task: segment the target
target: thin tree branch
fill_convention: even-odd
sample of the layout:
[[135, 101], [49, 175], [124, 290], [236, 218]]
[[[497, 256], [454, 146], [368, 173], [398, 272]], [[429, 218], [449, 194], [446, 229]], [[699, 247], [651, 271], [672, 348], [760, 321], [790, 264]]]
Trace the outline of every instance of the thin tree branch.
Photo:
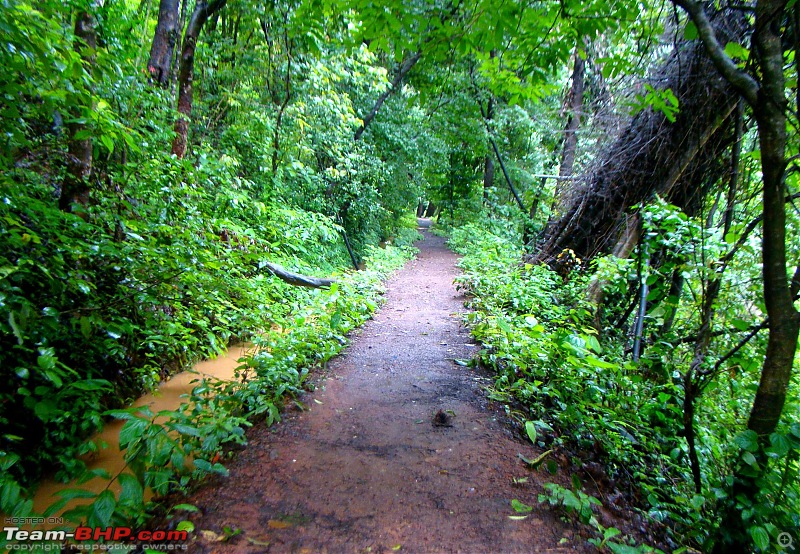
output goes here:
[[724, 47], [718, 40], [714, 29], [701, 4], [693, 0], [673, 0], [674, 4], [679, 6], [685, 10], [697, 28], [699, 38], [701, 39], [712, 62], [721, 75], [740, 93], [751, 106], [757, 105], [758, 95], [760, 87], [757, 81], [737, 67], [736, 63], [725, 52]]
[[717, 373], [722, 365], [724, 363], [732, 357], [754, 337], [762, 330], [769, 325], [769, 319], [767, 318], [749, 332], [745, 337], [744, 336], [736, 346], [716, 362], [712, 370], [707, 370], [699, 373], [705, 376], [709, 375], [713, 375]]

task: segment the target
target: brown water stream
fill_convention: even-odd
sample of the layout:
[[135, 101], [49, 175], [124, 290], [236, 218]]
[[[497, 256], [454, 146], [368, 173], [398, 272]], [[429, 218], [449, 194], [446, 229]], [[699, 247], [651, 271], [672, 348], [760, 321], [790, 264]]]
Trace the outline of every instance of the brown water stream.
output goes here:
[[[181, 396], [189, 394], [198, 380], [204, 377], [212, 377], [222, 380], [233, 380], [235, 376], [235, 369], [239, 364], [238, 360], [254, 347], [249, 342], [232, 345], [226, 353], [216, 359], [199, 362], [190, 370], [178, 374], [160, 384], [156, 390], [141, 397], [131, 405], [135, 407], [148, 406], [153, 413], [165, 410], [174, 411], [187, 400]], [[125, 467], [123, 455], [119, 448], [119, 433], [125, 421], [115, 420], [107, 423], [102, 431], [92, 438], [98, 444], [108, 445], [86, 461], [88, 469], [104, 469], [112, 478], [111, 480], [98, 477], [78, 486], [83, 489], [95, 493], [99, 493], [108, 488], [116, 494], [121, 490], [115, 478]], [[51, 479], [45, 479], [40, 484], [34, 497], [34, 513], [43, 513], [46, 508], [56, 502], [60, 498], [55, 494], [62, 490], [78, 487], [73, 483], [61, 483]], [[89, 502], [85, 499], [76, 499], [68, 504], [61, 512]]]

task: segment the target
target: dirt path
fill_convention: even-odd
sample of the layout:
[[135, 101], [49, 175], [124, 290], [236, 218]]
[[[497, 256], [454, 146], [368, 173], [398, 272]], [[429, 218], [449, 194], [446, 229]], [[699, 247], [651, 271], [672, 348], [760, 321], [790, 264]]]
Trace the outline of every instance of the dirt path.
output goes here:
[[[330, 362], [328, 376], [313, 393], [302, 399], [308, 411], [290, 411], [283, 422], [271, 430], [260, 428], [251, 433], [249, 445], [230, 466], [230, 476], [198, 492], [190, 501], [202, 510], [193, 519], [197, 529], [220, 533], [224, 526], [242, 531], [225, 544], [199, 538], [190, 546], [194, 552], [540, 552], [584, 550], [586, 544], [553, 514], [538, 506], [527, 520], [512, 520], [511, 498], [534, 505], [541, 488], [517, 458], [517, 453], [536, 455], [531, 445], [522, 443], [487, 407], [481, 384], [486, 379], [452, 360], [471, 357], [476, 348], [460, 321], [464, 298], [453, 289], [456, 258], [441, 238], [429, 234], [418, 244], [420, 255], [389, 281], [385, 306], [357, 333], [345, 354]], [[439, 409], [453, 415], [449, 426], [434, 426], [433, 417]], [[515, 487], [512, 477], [530, 476], [530, 482]], [[558, 545], [565, 534], [571, 540]]]

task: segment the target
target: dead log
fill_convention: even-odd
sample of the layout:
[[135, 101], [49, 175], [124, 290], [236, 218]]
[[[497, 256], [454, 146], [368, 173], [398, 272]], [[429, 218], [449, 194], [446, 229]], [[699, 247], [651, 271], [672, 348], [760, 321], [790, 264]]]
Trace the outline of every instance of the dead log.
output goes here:
[[[679, 101], [679, 111], [673, 122], [665, 114], [648, 109], [637, 114], [618, 138], [598, 158], [586, 174], [576, 181], [577, 185], [570, 188], [566, 212], [547, 226], [542, 244], [534, 261], [551, 262], [565, 249], [572, 249], [579, 258], [586, 260], [612, 250], [622, 228], [621, 222], [628, 208], [649, 201], [656, 193], [669, 198], [677, 189], [692, 186], [692, 168], [701, 167], [718, 154], [712, 146], [714, 137], [729, 124], [739, 96], [732, 86], [717, 74], [700, 41], [679, 41], [674, 52], [651, 78], [652, 87], [663, 89], [670, 88]], [[723, 10], [714, 15], [713, 22], [719, 36], [728, 41], [741, 42], [748, 28], [743, 14], [734, 10]]]
[[278, 264], [267, 262], [260, 262], [259, 269], [266, 269], [274, 276], [294, 286], [300, 286], [312, 288], [329, 288], [337, 280], [328, 278], [320, 278], [308, 276], [292, 272], [287, 270]]

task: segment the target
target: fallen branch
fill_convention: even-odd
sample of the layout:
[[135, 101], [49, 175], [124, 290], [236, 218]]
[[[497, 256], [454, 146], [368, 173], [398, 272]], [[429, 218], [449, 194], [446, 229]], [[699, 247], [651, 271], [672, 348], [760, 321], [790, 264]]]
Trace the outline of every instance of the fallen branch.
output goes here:
[[334, 279], [313, 277], [291, 272], [277, 264], [269, 262], [261, 262], [258, 269], [266, 268], [271, 274], [288, 283], [295, 286], [302, 286], [312, 288], [327, 288], [337, 281]]

